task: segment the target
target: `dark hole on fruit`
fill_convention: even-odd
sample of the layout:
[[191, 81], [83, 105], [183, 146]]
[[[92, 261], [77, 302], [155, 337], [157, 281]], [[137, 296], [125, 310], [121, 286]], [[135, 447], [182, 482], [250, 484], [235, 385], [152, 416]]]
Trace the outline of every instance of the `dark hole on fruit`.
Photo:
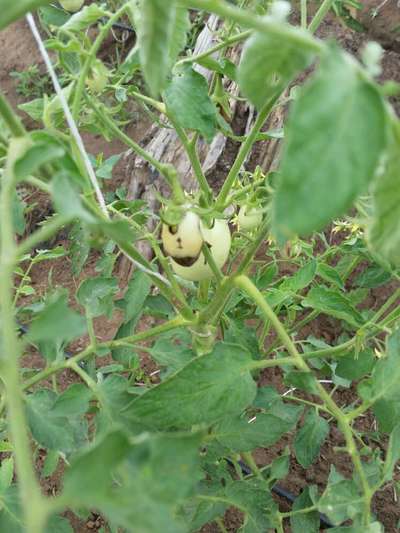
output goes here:
[[173, 257], [174, 261], [180, 265], [181, 266], [185, 267], [189, 267], [191, 266], [197, 261], [198, 257], [198, 256], [194, 257], [185, 257], [181, 258]]

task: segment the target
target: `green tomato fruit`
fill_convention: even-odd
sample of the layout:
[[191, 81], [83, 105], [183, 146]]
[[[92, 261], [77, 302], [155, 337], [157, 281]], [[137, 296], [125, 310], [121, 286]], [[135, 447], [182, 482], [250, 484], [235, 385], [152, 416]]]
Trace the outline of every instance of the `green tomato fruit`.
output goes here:
[[109, 72], [105, 65], [99, 60], [97, 60], [91, 69], [91, 73], [86, 80], [86, 84], [92, 92], [98, 94], [102, 92], [105, 88], [108, 82]]
[[80, 10], [84, 3], [84, 0], [59, 0], [60, 5], [67, 11], [72, 12], [76, 12]]
[[250, 231], [256, 228], [261, 224], [263, 216], [262, 212], [256, 208], [249, 208], [246, 206], [242, 206], [239, 211], [238, 216], [238, 225], [240, 230], [245, 232]]
[[[221, 269], [229, 257], [231, 242], [231, 236], [227, 220], [216, 219], [212, 228], [206, 228], [201, 222], [201, 231], [204, 241], [210, 248], [211, 253], [217, 266]], [[206, 260], [202, 252], [201, 252], [195, 262], [189, 266], [185, 266], [176, 262], [172, 257], [171, 261], [172, 267], [175, 273], [184, 279], [191, 281], [200, 281], [212, 278], [213, 273]]]
[[191, 211], [187, 211], [180, 223], [176, 226], [170, 226], [166, 224], [163, 224], [161, 232], [161, 237], [165, 253], [172, 257], [179, 258], [197, 258], [201, 250], [204, 241], [201, 229], [201, 221], [199, 216], [195, 213]]

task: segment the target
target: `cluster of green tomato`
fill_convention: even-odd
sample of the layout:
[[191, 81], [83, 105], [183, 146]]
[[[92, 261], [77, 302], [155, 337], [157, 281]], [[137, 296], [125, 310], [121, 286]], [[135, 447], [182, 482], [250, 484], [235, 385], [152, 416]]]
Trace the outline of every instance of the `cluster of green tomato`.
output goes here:
[[[194, 210], [192, 204], [187, 204], [181, 221], [176, 225], [162, 224], [161, 237], [164, 251], [170, 258], [172, 269], [176, 274], [184, 279], [192, 281], [200, 281], [212, 278], [213, 272], [202, 251], [203, 245], [207, 246], [216, 265], [220, 270], [227, 261], [231, 246], [231, 234], [227, 220], [216, 218], [209, 227]], [[237, 225], [242, 232], [249, 232], [257, 228], [261, 223], [263, 216], [262, 210], [253, 207], [243, 206], [239, 209], [237, 217]]]

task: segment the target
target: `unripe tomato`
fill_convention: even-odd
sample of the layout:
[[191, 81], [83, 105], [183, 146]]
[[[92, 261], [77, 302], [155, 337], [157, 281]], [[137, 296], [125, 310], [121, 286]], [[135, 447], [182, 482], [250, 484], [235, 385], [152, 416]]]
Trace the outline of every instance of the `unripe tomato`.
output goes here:
[[163, 224], [161, 234], [163, 246], [165, 253], [172, 257], [181, 258], [196, 258], [199, 254], [204, 240], [201, 229], [201, 221], [199, 216], [195, 213], [191, 211], [187, 211], [180, 223], [175, 226], [170, 226], [166, 224]]
[[239, 211], [238, 216], [238, 225], [240, 230], [246, 232], [256, 228], [261, 224], [263, 216], [261, 211], [257, 208], [250, 208], [247, 206], [242, 206]]
[[[221, 269], [228, 258], [231, 244], [231, 236], [227, 220], [216, 219], [212, 228], [207, 228], [201, 222], [201, 231], [205, 242], [210, 248], [211, 253], [217, 266]], [[172, 267], [175, 273], [184, 279], [191, 281], [200, 281], [212, 278], [213, 273], [202, 252], [201, 252], [195, 262], [190, 266], [185, 266], [180, 264], [171, 258]]]
[[102, 92], [105, 88], [108, 82], [109, 72], [105, 65], [98, 59], [93, 66], [90, 75], [86, 78], [86, 83], [93, 93], [97, 93], [98, 94]]
[[76, 12], [80, 10], [84, 3], [84, 0], [59, 0], [61, 6], [67, 11], [72, 12]]

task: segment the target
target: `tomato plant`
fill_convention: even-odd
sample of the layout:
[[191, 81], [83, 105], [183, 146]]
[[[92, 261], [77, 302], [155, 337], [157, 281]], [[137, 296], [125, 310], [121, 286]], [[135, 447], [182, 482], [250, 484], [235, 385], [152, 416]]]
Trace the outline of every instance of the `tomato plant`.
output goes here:
[[[25, 15], [54, 84], [54, 91], [20, 107], [36, 121], [38, 127], [28, 130], [0, 91], [0, 187], [0, 448], [0, 530], [33, 533], [73, 530], [63, 513], [68, 509], [80, 517], [94, 509], [105, 518], [104, 531], [191, 532], [214, 520], [224, 532], [223, 514], [232, 506], [243, 514], [240, 532], [282, 531], [289, 522], [292, 531], [318, 532], [321, 512], [335, 531], [368, 532], [384, 531], [373, 510], [373, 495], [393, 482], [393, 472], [400, 455], [400, 416], [398, 384], [400, 378], [399, 287], [400, 243], [399, 122], [374, 75], [379, 71], [379, 54], [366, 53], [363, 64], [336, 45], [313, 36], [335, 0], [324, 0], [313, 17], [308, 17], [306, 1], [302, 2], [300, 27], [287, 23], [288, 5], [284, 2], [204, 0], [122, 0], [103, 3], [59, 2], [65, 9], [44, 0], [22, 0], [15, 6], [1, 0], [0, 28]], [[155, 213], [145, 201], [128, 200], [122, 190], [108, 190], [105, 185], [119, 156], [91, 158], [80, 132], [87, 131], [121, 141], [163, 178], [171, 193], [166, 198], [157, 193], [160, 207]], [[221, 134], [238, 140], [230, 125], [229, 97], [223, 80], [238, 84], [241, 98], [256, 109], [256, 117], [219, 189], [213, 187], [203, 168], [198, 148]], [[141, 104], [159, 126], [174, 130], [189, 160], [198, 189], [186, 191], [175, 165], [161, 162], [123, 129], [133, 102]], [[307, 471], [318, 459], [333, 426], [340, 432], [340, 445], [332, 451], [348, 456], [346, 475], [332, 467], [323, 488], [305, 483], [291, 510], [283, 512], [273, 495], [278, 480], [288, 477], [291, 459]], [[74, 276], [80, 275], [90, 253], [97, 254], [96, 275], [84, 275], [74, 295], [50, 284], [45, 294], [37, 294], [29, 278], [36, 263], [71, 257]], [[272, 138], [263, 128], [272, 112], [290, 103], [283, 133], [283, 149], [277, 171], [245, 171], [245, 164], [256, 142]], [[24, 213], [28, 204], [17, 194], [22, 185], [39, 191], [51, 200], [52, 214], [31, 232], [26, 231]], [[129, 24], [137, 38], [128, 54], [106, 65], [100, 49], [116, 24]], [[201, 23], [211, 14], [220, 20], [216, 43], [198, 55], [190, 45]], [[314, 337], [308, 328], [322, 317], [341, 330], [334, 338]], [[98, 317], [111, 321], [116, 310], [121, 318], [116, 332], [103, 341], [95, 331]], [[56, 496], [46, 497], [39, 481], [59, 468], [63, 476]], [[115, 266], [124, 255], [135, 267], [122, 295]], [[272, 461], [259, 466], [252, 451], [291, 441], [291, 449], [281, 446]], [[393, 290], [379, 307], [368, 303], [368, 292], [379, 285]], [[143, 353], [158, 366], [155, 380], [139, 367]], [[68, 231], [70, 250], [47, 244], [62, 230]], [[41, 362], [40, 368], [24, 368], [24, 359], [33, 349]], [[30, 10], [37, 9], [48, 38], [45, 44]], [[275, 369], [280, 381], [258, 386], [259, 374], [271, 379], [268, 369]], [[230, 48], [242, 42], [240, 58], [235, 64], [227, 58]], [[313, 73], [288, 96], [299, 75], [312, 65]], [[76, 377], [75, 382], [61, 389], [59, 379], [68, 370]], [[375, 420], [373, 433], [358, 422], [367, 415]], [[143, 241], [150, 247], [154, 260], [141, 253]], [[351, 403], [340, 402], [342, 391], [353, 393]], [[199, 64], [210, 72], [208, 81], [198, 69]], [[38, 452], [46, 456], [44, 466], [37, 460]]]

